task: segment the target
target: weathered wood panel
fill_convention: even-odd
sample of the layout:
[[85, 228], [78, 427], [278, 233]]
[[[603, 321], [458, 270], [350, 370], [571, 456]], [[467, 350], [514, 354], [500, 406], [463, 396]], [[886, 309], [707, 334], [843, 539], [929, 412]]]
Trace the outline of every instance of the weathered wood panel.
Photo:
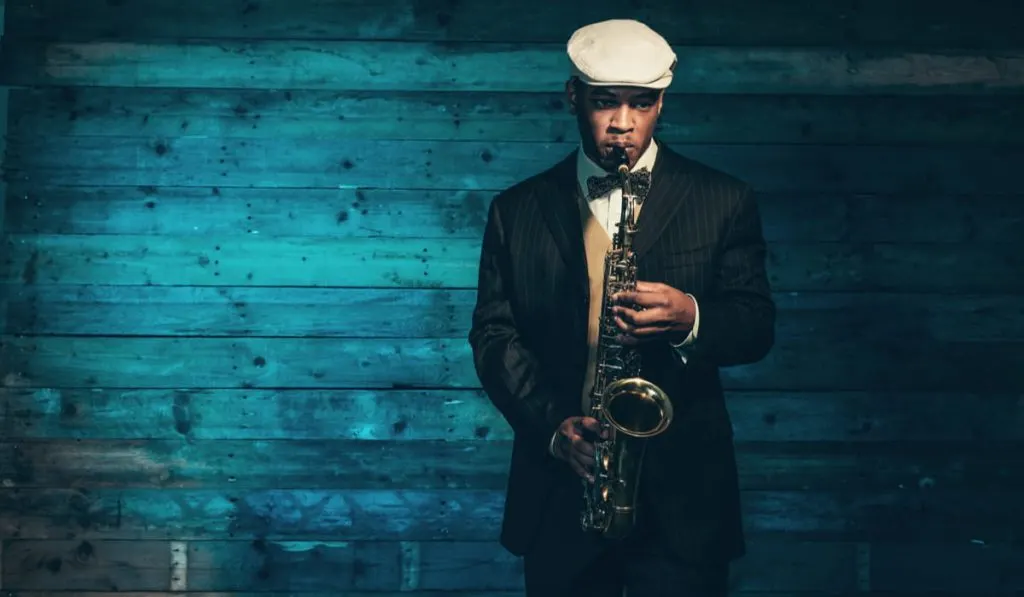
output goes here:
[[[0, 528], [8, 529], [2, 535], [24, 539], [55, 540], [70, 537], [91, 541], [110, 539], [137, 541], [155, 539], [198, 540], [227, 536], [237, 539], [366, 541], [385, 538], [389, 541], [495, 541], [500, 533], [504, 490], [346, 490], [286, 489], [258, 491], [239, 488], [222, 490], [105, 490], [0, 490]], [[1017, 507], [1022, 496], [1020, 491], [965, 491], [911, 488], [873, 491], [743, 491], [742, 502], [748, 531], [758, 544], [776, 537], [818, 542], [835, 541], [887, 542], [911, 536], [920, 541], [979, 541], [996, 544], [1012, 541], [1024, 522]], [[972, 507], [980, 499], [985, 499], [985, 508]]]
[[[550, 167], [578, 147], [571, 143], [548, 143], [362, 140], [352, 145], [333, 139], [229, 139], [193, 137], [160, 138], [116, 137], [28, 137], [10, 138], [5, 173], [11, 183], [90, 186], [188, 186], [299, 187], [475, 190], [504, 188]], [[972, 148], [698, 144], [675, 147], [687, 156], [745, 179], [761, 192], [834, 193], [893, 193], [919, 195], [992, 194], [1020, 195], [1021, 190], [1015, 167], [1024, 161], [1024, 147]]]
[[[188, 591], [188, 595], [195, 597], [296, 597], [300, 595], [304, 597], [410, 597], [410, 592], [405, 590], [393, 591], [366, 591], [331, 590], [323, 592], [305, 591], [298, 593], [291, 591], [278, 592], [270, 591], [244, 592], [238, 591], [224, 592]], [[84, 591], [69, 590], [49, 591], [20, 590], [4, 592], [10, 597], [181, 597], [181, 592], [177, 590], [173, 592], [149, 591], [142, 592], [134, 591], [125, 591], [109, 592], [88, 590]], [[521, 597], [523, 591], [482, 590], [484, 591], [459, 591], [456, 597]], [[918, 595], [886, 593], [886, 597], [975, 597], [974, 595], [946, 594], [930, 593], [926, 596]], [[417, 597], [454, 597], [450, 591], [428, 591], [418, 590], [411, 594]], [[804, 595], [788, 593], [766, 593], [758, 591], [755, 597], [808, 597]], [[990, 597], [1015, 597], [1008, 595], [990, 595]]]
[[[39, 42], [6, 40], [0, 59], [0, 84], [15, 86], [111, 86], [124, 87], [360, 90], [385, 91], [437, 91], [548, 92], [563, 88], [568, 75], [564, 43], [505, 43], [386, 41], [251, 41], [233, 40], [157, 42]], [[692, 93], [838, 94], [891, 93], [916, 94], [974, 94], [1019, 93], [1024, 87], [1024, 56], [1018, 48], [999, 51], [924, 51], [767, 47], [677, 46], [678, 64], [672, 87]]]
[[[337, 286], [352, 287], [475, 289], [477, 282], [480, 240], [467, 238], [361, 238], [229, 236], [225, 237], [118, 235], [13, 235], [8, 235], [7, 257], [0, 270], [0, 282], [33, 285], [72, 284], [239, 286]], [[960, 245], [917, 243], [817, 243], [773, 242], [768, 248], [768, 273], [775, 292], [828, 291], [1007, 293], [1024, 289], [1024, 278], [1017, 277], [1024, 264], [1019, 242], [1000, 245]]]
[[[510, 427], [480, 390], [216, 390], [212, 389], [172, 390], [59, 389], [55, 388], [23, 389], [9, 386], [0, 396], [0, 430], [8, 438], [31, 440], [67, 438], [102, 440], [283, 440], [482, 441], [511, 441]], [[903, 442], [910, 451], [912, 442], [956, 443], [984, 440], [998, 443], [1024, 441], [1024, 397], [1017, 393], [997, 394], [975, 390], [963, 393], [871, 392], [731, 391], [727, 399], [737, 442]]]
[[[521, 564], [493, 542], [401, 542], [269, 541], [196, 541], [187, 545], [187, 575], [189, 591], [320, 591], [357, 590], [376, 591], [423, 590], [521, 590]], [[731, 575], [731, 588], [738, 591], [815, 591], [850, 594], [859, 590], [901, 588], [907, 585], [902, 575], [905, 562], [914, 562], [914, 587], [972, 588], [977, 591], [1019, 590], [1024, 584], [1014, 570], [1024, 569], [1021, 551], [999, 545], [893, 543], [865, 549], [855, 543], [807, 542], [777, 538], [754, 543]], [[171, 582], [170, 543], [163, 541], [50, 541], [14, 540], [5, 542], [3, 558], [7, 590], [165, 591]]]
[[[189, 36], [199, 38], [240, 39], [358, 39], [459, 41], [562, 42], [581, 22], [621, 17], [621, 4], [612, 0], [595, 0], [579, 6], [554, 2], [502, 3], [479, 1], [444, 3], [428, 0], [379, 0], [371, 4], [333, 0], [273, 0], [208, 3], [201, 0], [150, 0], [144, 4], [114, 3], [102, 0], [8, 0], [12, 17], [20, 26], [7, 32], [9, 36], [69, 40], [177, 38], [183, 33], [176, 24], [187, 18]], [[691, 0], [684, 9], [661, 3], [639, 3], [630, 7], [630, 16], [654, 23], [672, 43], [683, 45], [853, 45], [860, 46], [1019, 47], [1019, 31], [1015, 26], [1024, 15], [1014, 0], [987, 0], [983, 11], [970, 4], [929, 2], [925, 0], [791, 1], [768, 14], [761, 14], [762, 4], [752, 0]]]
[[[73, 591], [7, 591], [8, 597], [177, 597], [180, 593], [154, 591], [140, 592], [123, 591], [115, 592], [91, 591]], [[904, 591], [887, 591], [878, 593], [863, 591], [857, 594], [866, 597], [978, 597], [975, 591], [953, 591], [940, 590], [926, 592]], [[406, 591], [386, 592], [343, 591], [326, 592], [304, 591], [300, 594], [304, 597], [409, 597], [410, 593]], [[739, 590], [728, 593], [732, 597], [831, 597], [831, 593], [818, 593], [802, 591], [747, 591]], [[276, 592], [270, 591], [248, 592], [219, 592], [189, 591], [189, 595], [196, 597], [297, 597], [295, 592]], [[522, 591], [498, 591], [459, 591], [456, 597], [522, 597]], [[445, 591], [417, 591], [413, 594], [417, 597], [453, 597], [453, 593]], [[1013, 591], [987, 591], [985, 597], [1018, 597]]]
[[[36, 388], [321, 388], [453, 388], [474, 389], [479, 387], [468, 342], [456, 339], [325, 338], [89, 337], [4, 337], [0, 354], [7, 366], [6, 385]], [[723, 369], [723, 385], [729, 389], [780, 390], [977, 391], [980, 378], [988, 392], [1016, 392], [1024, 388], [1024, 368], [1020, 368], [1021, 341], [973, 342], [956, 339], [918, 343], [888, 336], [873, 338], [856, 329], [833, 335], [813, 333], [780, 337], [769, 356], [755, 364]]]
[[[273, 336], [391, 338], [467, 338], [476, 294], [475, 289], [333, 288], [127, 286], [91, 285], [11, 285], [6, 288], [8, 299], [8, 333], [24, 335], [87, 335], [176, 336], [201, 334], [208, 337]], [[976, 342], [1024, 340], [1024, 296], [1017, 294], [956, 295], [917, 293], [779, 292], [774, 293], [780, 335], [843, 334], [854, 328], [866, 337], [914, 338], [918, 341], [955, 340]]]
[[[604, 0], [575, 13], [562, 6], [397, 0], [370, 7], [339, 0], [127, 3], [98, 0], [14, 0], [4, 56], [7, 80], [42, 87], [14, 91], [5, 271], [12, 323], [3, 328], [4, 392], [0, 394], [0, 589], [19, 595], [180, 591], [397, 596], [511, 597], [521, 580], [520, 564], [496, 545], [511, 431], [475, 385], [464, 337], [475, 281], [475, 253], [490, 195], [571, 150], [577, 138], [558, 91], [565, 77], [564, 38], [576, 25], [620, 10]], [[1020, 279], [1024, 209], [1016, 173], [1024, 159], [1024, 77], [1019, 2], [935, 5], [921, 0], [800, 2], [769, 13], [751, 0], [694, 1], [683, 10], [640, 3], [631, 10], [667, 33], [683, 59], [660, 133], [695, 157], [751, 181], [760, 193], [780, 314], [780, 342], [767, 363], [726, 371], [752, 552], [733, 571], [733, 594], [754, 597], [925, 591], [1006, 597], [1024, 589], [1020, 551], [1024, 373], [1016, 373], [1024, 340]], [[170, 540], [190, 541], [184, 575], [172, 565]]]
[[[55, 187], [30, 182], [11, 185], [6, 205], [7, 229], [9, 233], [212, 236], [257, 235], [266, 236], [326, 236], [334, 238], [404, 237], [409, 238], [481, 239], [489, 203], [498, 189], [482, 190], [251, 188], [223, 187]], [[984, 245], [1019, 242], [1024, 236], [1024, 195], [861, 195], [845, 192], [833, 194], [761, 192], [758, 197], [766, 240], [775, 241], [971, 243]], [[929, 214], [929, 225], [920, 226], [922, 213]]]
[[[564, 94], [557, 89], [539, 93], [425, 92], [391, 92], [387, 93], [287, 90], [80, 88], [14, 89], [11, 94], [11, 135], [105, 136], [205, 136], [221, 138], [278, 138], [318, 136], [339, 139], [576, 142], [579, 133], [574, 119], [568, 116]], [[864, 96], [702, 95], [674, 89], [666, 98], [657, 133], [668, 142], [685, 143], [852, 144], [956, 144], [961, 146], [1017, 144], [1024, 142], [1024, 108], [1018, 97], [980, 96]]]
[[[511, 453], [511, 440], [488, 440], [482, 427], [484, 437], [459, 441], [433, 440], [168, 440], [54, 439], [0, 443], [0, 477], [9, 488], [91, 488], [272, 489], [285, 486], [312, 489], [434, 490], [438, 489], [501, 490], [505, 487]], [[892, 488], [954, 490], [979, 493], [1024, 490], [1024, 442], [1000, 442], [986, 438], [982, 446], [971, 442], [919, 442], [904, 447], [900, 442], [738, 442], [741, 483], [745, 490], [859, 491], [888, 490]]]

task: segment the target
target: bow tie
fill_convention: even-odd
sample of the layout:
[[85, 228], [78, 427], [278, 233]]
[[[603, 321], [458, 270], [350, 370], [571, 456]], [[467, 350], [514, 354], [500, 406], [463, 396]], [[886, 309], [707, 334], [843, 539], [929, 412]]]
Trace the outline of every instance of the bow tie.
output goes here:
[[[587, 178], [588, 194], [588, 198], [592, 199], [603, 195], [621, 186], [618, 173], [601, 176], [592, 176]], [[651, 185], [651, 172], [645, 167], [637, 171], [629, 173], [627, 177], [632, 191], [636, 194], [638, 203], [641, 203], [649, 190]]]

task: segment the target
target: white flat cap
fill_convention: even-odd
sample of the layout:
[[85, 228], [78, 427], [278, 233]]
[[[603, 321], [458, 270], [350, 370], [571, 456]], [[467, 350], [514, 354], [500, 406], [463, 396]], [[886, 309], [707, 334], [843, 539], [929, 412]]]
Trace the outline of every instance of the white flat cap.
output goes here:
[[636, 20], [624, 19], [611, 19], [587, 25], [576, 30], [567, 42], [567, 51], [572, 67], [572, 74], [585, 83], [596, 86], [636, 86], [663, 89], [670, 85], [677, 58], [670, 46], [662, 36], [646, 25]]

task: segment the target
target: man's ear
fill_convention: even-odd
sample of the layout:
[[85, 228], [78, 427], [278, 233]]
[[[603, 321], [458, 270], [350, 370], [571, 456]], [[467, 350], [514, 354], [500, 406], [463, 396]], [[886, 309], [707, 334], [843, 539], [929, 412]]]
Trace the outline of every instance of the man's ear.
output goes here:
[[569, 79], [566, 83], [565, 90], [570, 115], [576, 115], [578, 111], [578, 99], [576, 91], [575, 79]]

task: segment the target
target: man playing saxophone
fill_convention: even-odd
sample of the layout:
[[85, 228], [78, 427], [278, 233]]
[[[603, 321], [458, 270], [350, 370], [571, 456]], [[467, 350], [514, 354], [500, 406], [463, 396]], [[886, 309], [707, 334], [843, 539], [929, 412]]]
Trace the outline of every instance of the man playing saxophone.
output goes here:
[[[749, 184], [684, 156], [654, 135], [677, 58], [664, 38], [637, 20], [609, 20], [579, 28], [566, 45], [572, 69], [564, 91], [580, 132], [580, 147], [556, 164], [498, 194], [490, 205], [482, 244], [478, 288], [469, 339], [483, 390], [515, 431], [500, 543], [512, 553], [523, 557], [527, 597], [582, 596], [726, 596], [730, 563], [745, 552], [731, 424], [719, 377], [719, 368], [762, 360], [774, 343], [775, 312], [765, 268], [766, 249], [758, 208]], [[601, 462], [595, 462], [595, 445], [601, 448]]]

